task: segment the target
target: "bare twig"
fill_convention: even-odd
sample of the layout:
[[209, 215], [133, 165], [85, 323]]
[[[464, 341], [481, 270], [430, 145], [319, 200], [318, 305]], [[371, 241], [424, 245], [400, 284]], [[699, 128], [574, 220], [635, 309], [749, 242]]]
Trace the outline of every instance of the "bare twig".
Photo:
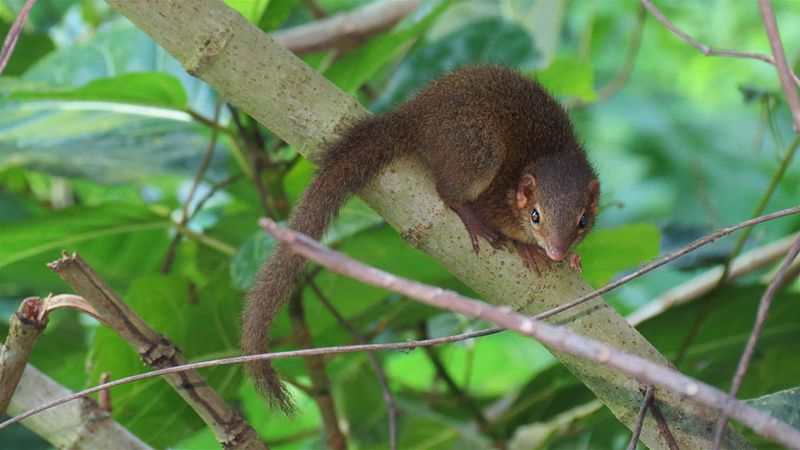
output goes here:
[[[481, 432], [491, 436], [494, 442], [498, 437], [490, 430], [488, 421], [480, 407], [475, 402], [455, 381], [439, 357], [434, 347], [425, 347], [424, 350], [435, 370], [438, 377], [442, 379], [450, 392], [461, 405], [468, 410], [475, 419]], [[424, 340], [428, 338], [427, 331], [425, 322], [420, 322], [418, 329], [420, 337]], [[505, 446], [498, 446], [499, 449]]]
[[[775, 60], [768, 55], [751, 52], [744, 52], [722, 49], [716, 49], [711, 47], [696, 40], [678, 28], [653, 4], [651, 0], [640, 0], [641, 2], [654, 17], [665, 26], [674, 34], [702, 53], [707, 56], [720, 56], [749, 59], [753, 59], [776, 65]], [[792, 74], [795, 83], [800, 85], [800, 79], [797, 75]]]
[[[303, 359], [311, 381], [311, 397], [316, 403], [321, 416], [328, 446], [336, 450], [343, 450], [347, 448], [347, 440], [340, 429], [333, 397], [330, 388], [330, 382], [325, 371], [325, 360], [323, 356], [311, 356]], [[294, 337], [298, 346], [304, 348], [310, 348], [313, 344], [306, 319], [302, 303], [302, 289], [296, 289], [289, 304], [289, 311]]]
[[[113, 330], [138, 352], [145, 363], [154, 368], [183, 365], [186, 361], [177, 346], [166, 338], [152, 330], [143, 319], [130, 309], [96, 273], [77, 254], [66, 256], [48, 265], [104, 317], [108, 327]], [[165, 380], [174, 388], [205, 422], [214, 433], [218, 441], [227, 447], [265, 448], [252, 428], [242, 418], [237, 411], [229, 407], [218, 393], [213, 390], [200, 375], [193, 371], [166, 376]]]
[[[192, 216], [199, 208], [195, 208], [195, 210], [190, 212], [190, 207], [198, 188], [204, 177], [209, 165], [216, 146], [219, 128], [216, 126], [211, 127], [211, 133], [208, 144], [194, 178], [188, 195], [183, 205], [180, 223], [182, 226], [186, 226]], [[183, 235], [180, 233], [176, 233], [171, 242], [161, 267], [161, 273], [169, 273]], [[224, 98], [220, 96], [217, 99], [214, 111], [213, 124], [218, 124], [221, 107], [224, 102]]]
[[2, 74], [15, 48], [15, 47], [31, 9], [36, 1], [34, 0], [27, 0], [21, 9], [10, 28], [8, 33], [0, 50], [0, 74]]
[[391, 28], [419, 5], [419, 0], [386, 0], [377, 2], [373, 2], [349, 12], [339, 14], [310, 23], [275, 32], [271, 35], [276, 41], [295, 54], [300, 55], [314, 53], [334, 48], [351, 47], [356, 45], [379, 33]]
[[[103, 410], [110, 413], [112, 410], [111, 395], [109, 390], [103, 390], [98, 393], [98, 406]], [[102, 372], [100, 376], [100, 383], [105, 383], [109, 382], [110, 378], [110, 372]]]
[[740, 229], [800, 212], [800, 206], [796, 206], [742, 222], [736, 225], [724, 228], [712, 234], [697, 240], [677, 251], [628, 275], [608, 284], [604, 287], [571, 301], [534, 316], [535, 319], [543, 319], [554, 315], [579, 305], [614, 289], [657, 268], [662, 266], [722, 237]]
[[[785, 153], [777, 170], [773, 175], [767, 188], [760, 198], [751, 216], [752, 217], [758, 216], [763, 212], [791, 162], [800, 144], [800, 137], [797, 137], [791, 145], [787, 148]], [[676, 356], [673, 361], [674, 365], [679, 365], [685, 357], [690, 347], [703, 325], [710, 315], [714, 308], [715, 301], [715, 297], [709, 297], [704, 303], [703, 308], [694, 320], [688, 334], [684, 339], [679, 348]], [[739, 237], [725, 264], [715, 287], [720, 287], [727, 281], [733, 258], [737, 257], [752, 232], [752, 227], [747, 227]]]
[[[768, 286], [760, 300], [758, 311], [754, 325], [738, 364], [729, 392], [730, 396], [736, 396], [748, 369], [754, 351], [770, 309], [773, 298], [779, 287], [782, 283], [789, 268], [800, 252], [800, 235], [795, 240], [780, 268]], [[715, 430], [713, 447], [715, 450], [719, 448], [728, 421], [726, 416], [722, 414]]]
[[646, 387], [642, 402], [628, 447], [628, 450], [635, 450], [638, 444], [641, 431], [647, 411], [654, 394], [654, 388], [652, 385]]
[[[605, 101], [612, 97], [624, 87], [630, 77], [635, 65], [641, 46], [641, 40], [647, 11], [643, 6], [638, 9], [635, 25], [629, 41], [628, 47], [623, 64], [614, 78], [601, 88], [597, 90], [597, 98], [591, 103], [597, 103]], [[568, 109], [584, 107], [589, 103], [578, 99], [567, 101], [566, 106]]]
[[[390, 450], [397, 450], [397, 416], [399, 409], [395, 401], [388, 383], [388, 379], [382, 365], [374, 351], [367, 351], [367, 356], [372, 366], [378, 380], [387, 409], [387, 413], [389, 424], [389, 446]], [[354, 338], [356, 342], [363, 345], [367, 342], [363, 335], [341, 314], [313, 280], [311, 276], [306, 276], [306, 285], [310, 287], [320, 301], [343, 328]]]
[[303, 256], [336, 272], [373, 285], [398, 292], [433, 306], [460, 313], [468, 317], [490, 321], [504, 327], [532, 337], [551, 348], [602, 364], [628, 374], [643, 383], [658, 385], [684, 396], [691, 401], [720, 411], [735, 418], [761, 435], [790, 446], [800, 446], [800, 431], [773, 417], [768, 413], [749, 406], [712, 386], [686, 376], [675, 370], [652, 362], [641, 357], [620, 351], [600, 342], [583, 337], [565, 327], [556, 326], [513, 312], [507, 307], [497, 307], [445, 290], [404, 279], [358, 262], [340, 253], [329, 250], [304, 235], [278, 226], [274, 221], [263, 219], [259, 222], [264, 229]]
[[504, 330], [497, 328], [492, 328], [473, 332], [431, 339], [426, 341], [413, 341], [383, 344], [370, 344], [347, 346], [338, 346], [241, 356], [181, 365], [154, 370], [150, 372], [138, 374], [101, 384], [41, 405], [0, 423], [1, 429], [37, 414], [60, 405], [92, 394], [107, 389], [121, 385], [150, 378], [205, 368], [242, 363], [259, 360], [268, 360], [292, 357], [303, 357], [319, 355], [329, 355], [369, 351], [414, 349], [423, 346], [444, 344], [476, 338], [496, 333]]
[[795, 75], [791, 70], [787, 62], [772, 6], [771, 0], [758, 0], [759, 8], [773, 55], [774, 60], [778, 73], [781, 86], [792, 114], [795, 132], [800, 134], [800, 98], [798, 98], [797, 89], [796, 85], [793, 83]]
[[650, 410], [655, 419], [657, 427], [661, 436], [663, 437], [669, 450], [681, 450], [674, 436], [670, 430], [667, 421], [661, 412], [661, 411], [656, 400], [650, 402]]

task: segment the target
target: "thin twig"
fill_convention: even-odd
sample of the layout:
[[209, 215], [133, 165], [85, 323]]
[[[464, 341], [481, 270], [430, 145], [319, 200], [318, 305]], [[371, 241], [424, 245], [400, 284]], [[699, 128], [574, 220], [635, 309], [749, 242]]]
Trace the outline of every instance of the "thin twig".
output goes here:
[[[442, 379], [450, 392], [463, 407], [467, 409], [477, 422], [479, 430], [483, 433], [492, 437], [493, 442], [499, 437], [489, 429], [489, 423], [480, 407], [475, 403], [474, 399], [457, 384], [448, 371], [446, 367], [439, 357], [434, 347], [425, 347], [424, 350], [435, 370], [438, 377]], [[424, 340], [428, 337], [427, 330], [425, 322], [420, 322], [418, 329], [420, 337]], [[505, 446], [498, 446], [499, 449]]]
[[151, 371], [122, 378], [92, 387], [61, 398], [32, 409], [0, 423], [0, 430], [41, 412], [100, 391], [129, 383], [174, 373], [213, 367], [243, 363], [260, 360], [269, 360], [293, 357], [303, 357], [319, 355], [329, 355], [370, 351], [415, 349], [419, 347], [456, 342], [493, 334], [503, 330], [499, 328], [493, 328], [473, 332], [431, 339], [426, 341], [412, 341], [395, 343], [324, 347], [318, 348], [233, 357], [180, 365]]
[[654, 393], [654, 387], [651, 385], [646, 388], [644, 395], [638, 414], [628, 447], [628, 450], [635, 450], [638, 444], [645, 417], [650, 403], [652, 401]]
[[16, 44], [23, 29], [28, 16], [36, 0], [27, 0], [21, 9], [10, 28], [8, 33], [0, 50], [0, 74], [2, 74], [16, 46]]
[[791, 70], [787, 62], [775, 17], [775, 14], [770, 0], [759, 0], [758, 4], [775, 63], [778, 73], [781, 86], [792, 114], [795, 132], [800, 134], [800, 98], [798, 98], [797, 90], [796, 86], [792, 83], [794, 74]]
[[[178, 347], [166, 337], [156, 332], [122, 300], [78, 254], [66, 255], [48, 265], [52, 269], [93, 307], [105, 319], [106, 325], [128, 343], [140, 356], [143, 362], [152, 368], [173, 367], [183, 365], [186, 361]], [[254, 429], [246, 422], [237, 411], [229, 406], [224, 400], [196, 371], [183, 371], [176, 374], [166, 376], [165, 380], [175, 390], [209, 427], [220, 444], [229, 448], [246, 448], [250, 449], [265, 448]]]
[[[605, 101], [612, 97], [624, 87], [630, 77], [635, 65], [641, 46], [641, 41], [647, 10], [642, 6], [638, 9], [635, 26], [629, 41], [629, 45], [622, 65], [618, 72], [611, 81], [597, 91], [596, 99], [592, 103], [597, 103]], [[585, 102], [580, 99], [575, 99], [565, 103], [568, 109], [580, 108], [586, 106], [590, 102]]]
[[[378, 380], [387, 409], [387, 413], [389, 422], [389, 446], [390, 450], [397, 450], [397, 415], [399, 410], [389, 386], [388, 379], [381, 363], [374, 351], [367, 351], [367, 356], [372, 366]], [[360, 344], [366, 344], [366, 340], [362, 334], [344, 317], [316, 284], [311, 277], [306, 277], [306, 285], [310, 287], [320, 301], [343, 328]]]
[[244, 148], [250, 159], [252, 174], [252, 180], [258, 192], [262, 209], [265, 215], [269, 217], [276, 217], [275, 211], [273, 210], [269, 193], [263, 180], [260, 172], [266, 167], [270, 165], [269, 157], [264, 148], [258, 146], [258, 142], [254, 142], [254, 137], [241, 121], [238, 110], [232, 105], [228, 104], [229, 111], [242, 139], [244, 144]]
[[[716, 49], [711, 47], [696, 40], [678, 28], [653, 4], [651, 0], [640, 0], [641, 2], [654, 17], [665, 26], [674, 34], [702, 53], [707, 56], [720, 56], [749, 59], [753, 59], [776, 65], [775, 60], [768, 55], [759, 53], [749, 52], [744, 52], [722, 49]], [[792, 75], [796, 84], [800, 85], [800, 79], [797, 75], [793, 74]]]
[[[321, 356], [314, 356], [303, 359], [311, 382], [311, 396], [317, 405], [322, 420], [326, 441], [329, 447], [336, 450], [343, 450], [347, 448], [347, 441], [340, 428], [335, 405], [330, 386], [330, 381], [325, 370], [325, 359]], [[306, 319], [302, 301], [302, 289], [298, 288], [292, 296], [288, 309], [294, 338], [297, 345], [302, 348], [309, 348], [314, 345]]]
[[674, 436], [670, 430], [667, 422], [660, 410], [657, 401], [650, 401], [650, 410], [655, 419], [657, 428], [658, 428], [659, 432], [666, 442], [669, 450], [680, 450], [677, 442]]
[[[208, 144], [194, 178], [188, 195], [183, 205], [182, 210], [180, 224], [185, 227], [192, 216], [199, 208], [199, 207], [190, 213], [190, 207], [199, 186], [202, 181], [209, 166], [216, 146], [219, 127], [213, 126], [211, 129], [211, 133]], [[176, 233], [171, 242], [161, 267], [161, 273], [169, 273], [183, 235], [180, 233]], [[219, 96], [217, 99], [214, 111], [213, 123], [218, 125], [221, 107], [224, 102], [223, 97]]]
[[614, 289], [626, 283], [689, 253], [697, 249], [737, 230], [768, 221], [795, 214], [800, 212], [800, 206], [796, 206], [742, 222], [736, 225], [724, 228], [712, 234], [697, 240], [677, 251], [628, 275], [608, 284], [604, 287], [571, 301], [536, 315], [532, 317], [538, 320], [550, 317], [554, 315], [579, 305]]
[[[778, 168], [773, 175], [767, 188], [760, 198], [751, 216], [756, 217], [760, 215], [766, 207], [794, 157], [797, 150], [800, 146], [800, 137], [797, 137], [794, 141], [786, 150]], [[716, 297], [708, 297], [705, 302], [701, 311], [694, 320], [687, 335], [683, 340], [673, 361], [676, 366], [681, 364], [698, 333], [714, 309]], [[723, 270], [716, 283], [715, 289], [720, 287], [728, 281], [732, 262], [739, 254], [743, 248], [752, 231], [752, 227], [747, 227], [739, 237], [725, 263]]]
[[800, 447], [800, 431], [762, 411], [752, 407], [721, 391], [712, 386], [682, 374], [674, 369], [657, 364], [644, 358], [623, 352], [598, 341], [584, 337], [563, 326], [556, 326], [513, 312], [507, 307], [495, 307], [480, 301], [462, 296], [454, 292], [408, 280], [358, 262], [342, 254], [325, 248], [315, 241], [300, 233], [280, 227], [273, 221], [261, 218], [260, 224], [265, 230], [303, 256], [333, 271], [373, 285], [400, 293], [432, 306], [460, 313], [470, 318], [486, 320], [536, 339], [553, 350], [564, 352], [613, 368], [634, 378], [642, 383], [658, 385], [674, 392], [693, 402], [718, 410], [735, 418], [761, 435], [777, 441], [785, 445]]
[[[742, 354], [729, 391], [730, 396], [736, 396], [749, 367], [755, 348], [767, 318], [774, 296], [781, 285], [789, 268], [800, 252], [800, 235], [795, 240], [780, 268], [768, 286], [760, 300], [759, 306], [755, 322], [752, 330]], [[722, 415], [719, 420], [715, 431], [713, 447], [715, 450], [719, 448], [728, 421], [726, 416]]]
[[[636, 326], [671, 309], [702, 297], [715, 289], [723, 269], [719, 266], [706, 271], [691, 279], [668, 290], [630, 314], [625, 318], [631, 325]], [[733, 261], [728, 277], [729, 280], [736, 279], [760, 269], [784, 257], [795, 238], [800, 235], [800, 233], [795, 233], [742, 254]]]

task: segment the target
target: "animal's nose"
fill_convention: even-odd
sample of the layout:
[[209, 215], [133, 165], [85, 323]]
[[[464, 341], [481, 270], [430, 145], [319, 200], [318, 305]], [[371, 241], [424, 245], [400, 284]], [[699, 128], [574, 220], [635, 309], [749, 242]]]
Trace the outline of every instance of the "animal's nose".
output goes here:
[[555, 261], [560, 261], [564, 259], [567, 253], [564, 248], [555, 246], [548, 246], [546, 250], [547, 256], [551, 259]]

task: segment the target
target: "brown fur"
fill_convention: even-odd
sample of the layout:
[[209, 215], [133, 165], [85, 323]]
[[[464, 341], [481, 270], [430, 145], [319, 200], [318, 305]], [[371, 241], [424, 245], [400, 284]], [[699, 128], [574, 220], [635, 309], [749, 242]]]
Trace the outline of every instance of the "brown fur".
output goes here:
[[[368, 118], [354, 124], [342, 137], [327, 148], [314, 178], [297, 207], [289, 227], [319, 240], [346, 199], [361, 189], [395, 157], [417, 151], [428, 164], [441, 199], [462, 216], [469, 210], [490, 229], [512, 240], [526, 244], [543, 246], [555, 242], [568, 248], [578, 242], [591, 226], [596, 209], [599, 187], [596, 176], [574, 134], [566, 112], [535, 82], [511, 70], [495, 66], [475, 66], [458, 70], [433, 82], [413, 99], [384, 116]], [[270, 260], [264, 264], [248, 295], [243, 317], [241, 348], [246, 355], [266, 352], [269, 326], [274, 317], [291, 294], [303, 269], [304, 260], [279, 243]], [[272, 405], [290, 413], [294, 408], [285, 387], [270, 364], [263, 361], [248, 364], [247, 368], [259, 392], [269, 398]], [[536, 181], [525, 208], [517, 208], [515, 201], [519, 180], [527, 173]], [[542, 222], [534, 227], [530, 218], [532, 207], [538, 207]], [[580, 230], [577, 225], [582, 212], [589, 216], [588, 225]]]

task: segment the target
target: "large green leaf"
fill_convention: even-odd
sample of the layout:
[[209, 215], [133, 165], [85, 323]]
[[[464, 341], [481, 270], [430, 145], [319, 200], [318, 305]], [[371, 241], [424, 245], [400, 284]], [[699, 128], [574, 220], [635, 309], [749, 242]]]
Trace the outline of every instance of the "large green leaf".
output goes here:
[[658, 255], [660, 234], [658, 228], [650, 224], [640, 223], [611, 228], [592, 231], [578, 247], [578, 251], [582, 258], [584, 279], [594, 287], [600, 287], [609, 281], [614, 275], [650, 260]]
[[788, 389], [752, 399], [746, 401], [750, 405], [766, 411], [796, 428], [800, 429], [800, 386]]
[[587, 102], [595, 100], [597, 96], [593, 85], [594, 81], [593, 70], [591, 63], [572, 58], [566, 58], [563, 57], [554, 59], [550, 65], [545, 69], [536, 73], [536, 77], [541, 84], [553, 94], [559, 96], [573, 96]]
[[[107, 183], [140, 180], [149, 176], [167, 174], [193, 174], [208, 143], [203, 127], [191, 121], [186, 114], [169, 110], [109, 103], [58, 101], [36, 102], [10, 102], [0, 105], [0, 167], [10, 165], [26, 167], [56, 175], [83, 177]], [[217, 150], [212, 169], [218, 171], [224, 161], [225, 153]]]
[[16, 222], [0, 222], [0, 268], [15, 262], [47, 252], [54, 253], [85, 241], [101, 240], [114, 235], [133, 233], [168, 227], [170, 223], [163, 215], [157, 214], [150, 208], [138, 205], [111, 204], [100, 207], [76, 207], [60, 210], [35, 219]]
[[[186, 107], [187, 97], [180, 82], [174, 77], [167, 74], [154, 72], [123, 73], [114, 77], [95, 79], [78, 88], [70, 86], [50, 86], [43, 82], [38, 82], [23, 80], [0, 79], [3, 91], [9, 90], [9, 99], [23, 100], [99, 101], [117, 103], [137, 104], [182, 110]], [[27, 83], [33, 84], [32, 89], [27, 89]]]
[[[124, 301], [156, 331], [166, 336], [179, 347], [188, 360], [202, 360], [238, 354], [237, 335], [239, 294], [229, 289], [224, 279], [195, 290], [187, 280], [178, 276], [151, 275], [138, 279], [124, 297]], [[165, 381], [159, 378], [121, 386], [113, 390], [114, 418], [150, 444], [162, 448], [184, 439], [203, 426], [198, 416]], [[91, 350], [91, 383], [96, 382], [102, 372], [109, 372], [114, 379], [146, 371], [133, 349], [112, 331], [102, 328], [97, 331]], [[242, 379], [239, 367], [234, 365], [204, 370], [202, 375], [217, 392], [228, 398], [236, 394]]]
[[[766, 287], [758, 285], [746, 285], [724, 288], [712, 293], [714, 309], [699, 331], [680, 368], [685, 373], [725, 389], [729, 385], [741, 354], [752, 328], [759, 299]], [[740, 391], [743, 397], [753, 397], [795, 386], [800, 373], [800, 354], [795, 343], [800, 342], [800, 294], [781, 292], [776, 295], [767, 321], [762, 332], [747, 376]], [[696, 301], [669, 311], [640, 325], [639, 329], [646, 338], [668, 358], [674, 358], [704, 306], [702, 301]]]
[[[529, 34], [517, 24], [495, 17], [476, 22], [432, 42], [424, 44], [409, 54], [399, 65], [392, 75], [384, 92], [372, 107], [380, 112], [400, 102], [432, 80], [444, 73], [458, 67], [473, 63], [493, 63], [516, 67], [528, 67], [538, 57]], [[502, 53], [495, 50], [499, 47], [503, 47]]]

